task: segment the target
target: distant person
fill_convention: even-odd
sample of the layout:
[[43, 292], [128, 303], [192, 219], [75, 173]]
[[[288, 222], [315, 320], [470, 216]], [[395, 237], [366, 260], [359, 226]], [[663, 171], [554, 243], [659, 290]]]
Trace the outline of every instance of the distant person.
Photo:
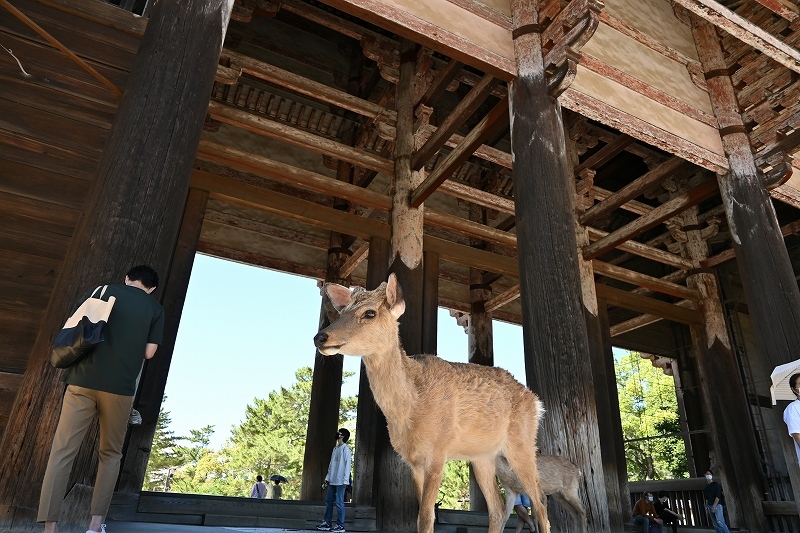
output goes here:
[[266, 499], [275, 499], [277, 500], [281, 499], [282, 493], [282, 489], [280, 485], [280, 480], [276, 479], [272, 480], [273, 484], [267, 485]]
[[251, 489], [250, 498], [255, 498], [262, 499], [265, 497], [267, 490], [266, 484], [263, 481], [263, 477], [257, 474], [256, 481]]
[[632, 512], [633, 518], [633, 524], [641, 526], [641, 533], [649, 533], [651, 525], [655, 525], [660, 532], [662, 521], [655, 510], [653, 494], [650, 492], [645, 492], [635, 505]]
[[707, 484], [704, 490], [704, 494], [706, 501], [708, 510], [715, 528], [716, 533], [731, 533], [724, 519], [724, 510], [725, 500], [721, 484], [713, 480], [713, 472], [709, 468], [705, 473]]
[[669, 508], [667, 500], [668, 500], [668, 495], [666, 491], [659, 491], [655, 500], [654, 504], [658, 517], [662, 520], [664, 525], [671, 525], [672, 533], [677, 533], [677, 522], [684, 519], [684, 517]]
[[[64, 371], [63, 380], [67, 384], [60, 416], [42, 485], [37, 521], [44, 522], [44, 533], [55, 533], [72, 466], [86, 432], [95, 416], [99, 419], [99, 463], [90, 508], [91, 517], [87, 533], [105, 531], [104, 518], [108, 511], [119, 472], [122, 450], [138, 378], [144, 361], [153, 357], [162, 340], [164, 321], [164, 309], [151, 295], [158, 285], [158, 274], [148, 266], [138, 266], [131, 269], [126, 276], [123, 284], [109, 284], [102, 298], [116, 297], [115, 302], [105, 328], [105, 341], [100, 343], [87, 355]], [[73, 312], [92, 295], [92, 291], [84, 294], [74, 307]]]
[[[326, 510], [323, 522], [315, 529], [340, 533], [345, 533], [344, 523], [345, 517], [344, 495], [350, 479], [350, 472], [352, 460], [352, 454], [346, 443], [351, 433], [345, 428], [340, 428], [336, 434], [337, 441], [332, 453], [328, 471], [322, 487], [327, 490], [326, 501]], [[337, 509], [337, 523], [331, 527], [334, 502]]]
[[800, 466], [800, 390], [798, 390], [798, 381], [800, 381], [800, 373], [794, 373], [789, 380], [790, 388], [796, 399], [788, 405], [784, 411], [783, 418], [788, 428], [788, 432], [794, 441], [794, 446], [798, 460]]
[[531, 506], [531, 501], [528, 495], [522, 493], [517, 495], [514, 506], [514, 509], [518, 517], [516, 527], [515, 533], [521, 533], [525, 524], [527, 524], [531, 533], [536, 531], [535, 525], [528, 511]]

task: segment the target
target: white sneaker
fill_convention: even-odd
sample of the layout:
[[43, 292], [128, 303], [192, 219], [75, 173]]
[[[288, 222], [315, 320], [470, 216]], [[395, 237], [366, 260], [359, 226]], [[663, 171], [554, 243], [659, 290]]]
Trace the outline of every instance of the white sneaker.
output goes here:
[[96, 532], [92, 530], [87, 530], [86, 533], [107, 533], [106, 530], [106, 525], [102, 523], [100, 532]]
[[[137, 409], [131, 409], [131, 414], [130, 412], [128, 424], [131, 425], [142, 425], [142, 419], [141, 415]], [[100, 531], [102, 533], [106, 533], [104, 532]]]

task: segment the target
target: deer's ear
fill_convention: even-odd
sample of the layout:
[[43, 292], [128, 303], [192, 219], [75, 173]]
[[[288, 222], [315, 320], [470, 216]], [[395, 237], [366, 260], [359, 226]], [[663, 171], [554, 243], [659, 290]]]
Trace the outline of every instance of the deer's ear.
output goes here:
[[395, 318], [399, 318], [405, 311], [405, 303], [402, 296], [402, 291], [397, 281], [396, 275], [393, 272], [389, 277], [386, 287], [386, 297], [391, 313]]
[[335, 309], [340, 313], [351, 301], [352, 292], [346, 287], [336, 284], [325, 284], [325, 290], [329, 297]]

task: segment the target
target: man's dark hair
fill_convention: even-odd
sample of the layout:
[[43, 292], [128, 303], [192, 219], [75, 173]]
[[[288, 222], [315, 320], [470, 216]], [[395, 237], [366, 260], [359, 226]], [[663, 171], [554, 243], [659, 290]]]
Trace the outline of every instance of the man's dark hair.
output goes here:
[[263, 481], [263, 477], [261, 475], [257, 475], [257, 482], [261, 482]]
[[345, 428], [341, 428], [337, 431], [342, 435], [342, 438], [343, 442], [347, 442], [350, 436], [350, 431]]
[[708, 469], [704, 472], [712, 474], [713, 477], [713, 472], [710, 468]]
[[127, 273], [127, 277], [132, 281], [139, 281], [148, 289], [157, 287], [159, 282], [159, 277], [156, 271], [148, 265], [140, 265], [135, 267], [134, 267]]
[[657, 496], [658, 498], [667, 497], [668, 495], [669, 494], [665, 491], [662, 490], [658, 492]]
[[789, 382], [791, 388], [796, 389], [798, 388], [797, 385], [798, 378], [800, 378], [800, 373], [795, 373], [790, 377]]

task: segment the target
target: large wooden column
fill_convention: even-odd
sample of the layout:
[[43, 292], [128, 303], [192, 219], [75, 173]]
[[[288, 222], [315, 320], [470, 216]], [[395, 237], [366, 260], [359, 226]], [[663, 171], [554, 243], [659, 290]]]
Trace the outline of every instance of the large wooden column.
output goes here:
[[[160, 2], [154, 7], [108, 139], [81, 223], [66, 256], [0, 447], [0, 529], [19, 527], [34, 520], [42, 478], [59, 413], [63, 388], [59, 381], [60, 373], [49, 366], [48, 352], [51, 341], [78, 295], [96, 283], [122, 281], [127, 270], [136, 264], [149, 263], [163, 276], [167, 276], [186, 200], [190, 175], [196, 152], [231, 6], [233, 0], [188, 0], [184, 2]], [[163, 297], [165, 288], [160, 288], [155, 297]]]
[[[729, 515], [733, 526], [745, 528], [751, 531], [768, 531], [768, 526], [761, 506], [764, 490], [760, 473], [760, 459], [751, 424], [748, 404], [743, 388], [739, 367], [731, 346], [715, 274], [699, 269], [687, 275], [687, 285], [697, 289], [701, 296], [700, 304], [704, 317], [704, 326], [690, 326], [693, 343], [696, 354], [702, 393], [707, 410], [707, 418], [711, 430], [714, 464], [697, 465], [701, 471], [711, 467], [718, 474], [724, 487]], [[707, 238], [716, 234], [716, 225], [701, 227], [698, 218], [698, 209], [694, 207], [674, 218], [669, 226], [675, 239], [681, 243], [681, 254], [699, 264], [708, 257]]]
[[165, 310], [165, 322], [164, 343], [158, 348], [157, 356], [145, 363], [135, 404], [142, 417], [143, 423], [138, 426], [130, 426], [130, 433], [124, 450], [119, 483], [117, 488], [117, 492], [137, 493], [141, 491], [148, 462], [175, 344], [180, 320], [193, 266], [209, 194], [209, 192], [192, 188], [189, 193], [177, 243], [168, 275], [164, 278], [164, 296], [162, 300]]
[[[375, 471], [376, 464], [379, 464], [380, 442], [388, 442], [388, 430], [385, 418], [375, 402], [369, 383], [364, 363], [361, 362], [356, 429], [356, 448], [354, 482], [354, 503], [375, 506], [377, 497], [380, 491], [380, 480]], [[369, 248], [366, 289], [373, 290], [387, 279], [390, 254], [390, 246], [388, 241], [372, 237]]]
[[[587, 505], [590, 531], [610, 532], [608, 507], [597, 412], [580, 279], [574, 217], [574, 184], [567, 155], [561, 109], [556, 97], [569, 77], [569, 67], [576, 67], [566, 56], [556, 61], [554, 77], [550, 78], [545, 73], [538, 0], [512, 0], [514, 46], [518, 75], [509, 87], [512, 152], [514, 163], [515, 199], [527, 382], [542, 399], [547, 412], [542, 422], [538, 443], [543, 452], [564, 456], [578, 464], [584, 473], [583, 498]], [[558, 516], [553, 516], [553, 527], [567, 527]], [[580, 42], [558, 43], [553, 47], [574, 45], [579, 46]], [[597, 5], [587, 15], [597, 15]]]
[[[314, 365], [306, 443], [304, 454], [303, 471], [300, 500], [321, 501], [326, 497], [320, 487], [327, 473], [332, 450], [336, 442], [336, 432], [338, 428], [343, 370], [343, 356], [339, 354], [329, 357], [325, 357], [318, 354]], [[342, 236], [337, 233], [331, 233], [325, 282], [349, 285], [347, 281], [339, 277], [339, 272], [347, 257], [341, 246]], [[319, 330], [326, 327], [339, 316], [327, 297], [322, 297]]]
[[[606, 301], [597, 299], [592, 262], [583, 259], [581, 249], [590, 244], [588, 231], [579, 221], [580, 216], [592, 202], [586, 194], [593, 183], [594, 171], [586, 169], [578, 182], [584, 185], [576, 196], [575, 226], [584, 318], [586, 323], [588, 343], [600, 442], [600, 447], [608, 506], [609, 523], [612, 531], [621, 531], [624, 523], [630, 520], [631, 513], [627, 480], [627, 469], [611, 338]], [[571, 164], [576, 165], [578, 160], [572, 140], [567, 140]]]
[[[422, 353], [424, 284], [423, 247], [423, 206], [416, 208], [411, 207], [409, 201], [411, 191], [424, 180], [424, 171], [412, 171], [411, 159], [415, 149], [414, 130], [414, 107], [420, 96], [416, 71], [417, 47], [404, 39], [401, 44], [401, 63], [395, 98], [397, 115], [396, 139], [394, 149], [395, 169], [391, 192], [393, 199], [391, 214], [392, 234], [390, 246], [390, 264], [389, 271], [395, 273], [401, 287], [406, 306], [405, 312], [400, 319], [400, 334], [402, 345], [408, 354]], [[377, 528], [384, 531], [415, 531], [418, 512], [416, 493], [409, 468], [392, 448], [387, 439], [381, 442], [376, 461], [377, 476], [380, 480], [379, 493], [376, 499]]]

